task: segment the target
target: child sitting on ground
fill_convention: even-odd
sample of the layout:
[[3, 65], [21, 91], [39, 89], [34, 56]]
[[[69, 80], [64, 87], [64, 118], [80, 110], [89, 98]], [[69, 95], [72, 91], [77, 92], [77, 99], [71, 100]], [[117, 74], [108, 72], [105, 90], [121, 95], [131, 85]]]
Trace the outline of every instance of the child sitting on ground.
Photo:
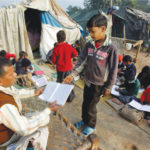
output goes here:
[[0, 52], [0, 56], [1, 56], [7, 59], [12, 60], [12, 64], [15, 64], [16, 62], [16, 55], [15, 54], [11, 54], [5, 51], [6, 50], [1, 50]]
[[128, 103], [131, 97], [132, 96], [136, 96], [138, 93], [140, 87], [140, 83], [138, 79], [136, 77], [136, 68], [134, 64], [132, 62], [132, 57], [128, 55], [126, 55], [125, 57], [124, 55], [123, 62], [126, 67], [126, 69], [124, 73], [125, 81], [125, 83], [121, 86], [125, 88], [126, 89], [120, 89], [122, 88], [117, 89], [120, 93], [121, 95], [118, 97], [120, 101], [124, 103]]
[[142, 70], [139, 74], [137, 78], [138, 78], [141, 84], [141, 88], [142, 88], [146, 89], [150, 84], [150, 66], [144, 66]]
[[53, 50], [56, 46], [57, 44], [57, 42], [55, 42], [54, 45], [53, 49], [52, 49], [48, 52], [46, 56], [47, 62], [53, 65], [52, 61], [51, 61]]
[[[150, 104], [150, 87], [149, 85], [143, 93], [140, 99], [143, 104]], [[150, 112], [145, 112], [145, 118], [148, 122], [150, 125]]]
[[78, 53], [79, 56], [81, 51], [80, 48], [80, 44], [78, 39], [75, 43], [75, 47], [74, 45], [75, 48]]
[[22, 66], [22, 60], [28, 56], [26, 52], [22, 51], [19, 53], [19, 58], [16, 63], [16, 71], [17, 75], [22, 74], [22, 69], [23, 71]]

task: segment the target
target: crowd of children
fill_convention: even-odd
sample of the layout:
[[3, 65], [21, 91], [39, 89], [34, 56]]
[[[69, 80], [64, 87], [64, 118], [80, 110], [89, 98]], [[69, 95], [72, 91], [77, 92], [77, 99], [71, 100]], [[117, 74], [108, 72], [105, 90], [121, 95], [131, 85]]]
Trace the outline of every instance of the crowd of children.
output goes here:
[[[119, 91], [119, 96], [115, 96], [118, 98], [113, 100], [114, 102], [116, 101], [116, 103], [120, 104], [122, 103], [127, 104], [133, 100], [135, 100], [140, 103], [143, 104], [150, 104], [149, 98], [150, 94], [150, 66], [145, 66], [143, 67], [141, 72], [136, 76], [137, 72], [136, 71], [136, 67], [134, 64], [133, 59], [131, 56], [127, 55], [123, 56], [119, 55], [118, 58], [119, 65], [118, 66], [118, 75], [117, 77], [121, 84], [120, 83], [119, 88], [116, 88], [116, 91]], [[145, 112], [145, 120], [146, 118], [149, 122], [150, 124], [150, 114], [149, 112]], [[139, 89], [144, 89], [144, 92], [142, 93], [141, 98], [137, 98], [138, 92], [139, 94]], [[120, 99], [118, 100], [121, 102], [117, 102], [119, 101], [116, 99]]]

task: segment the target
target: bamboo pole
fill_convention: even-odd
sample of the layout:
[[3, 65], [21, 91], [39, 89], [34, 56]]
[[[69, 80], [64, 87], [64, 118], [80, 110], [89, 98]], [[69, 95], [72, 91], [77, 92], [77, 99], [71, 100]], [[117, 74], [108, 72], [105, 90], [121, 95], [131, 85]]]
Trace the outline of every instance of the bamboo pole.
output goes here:
[[136, 52], [135, 64], [137, 61], [141, 50], [141, 46], [143, 42], [143, 40], [141, 40], [139, 41], [132, 46], [134, 47], [139, 46], [138, 49], [137, 54]]
[[125, 23], [123, 26], [123, 33], [124, 45], [124, 50], [126, 50], [126, 34], [125, 27]]

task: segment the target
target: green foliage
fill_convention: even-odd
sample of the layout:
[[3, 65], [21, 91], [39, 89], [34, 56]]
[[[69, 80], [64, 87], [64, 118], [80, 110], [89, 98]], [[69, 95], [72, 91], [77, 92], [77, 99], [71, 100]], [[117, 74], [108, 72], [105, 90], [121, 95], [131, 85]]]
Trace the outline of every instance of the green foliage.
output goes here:
[[70, 13], [81, 11], [83, 9], [81, 7], [73, 6], [69, 5], [67, 9], [67, 12]]
[[122, 0], [121, 4], [120, 2], [121, 6], [131, 7], [132, 8], [136, 8], [136, 0]]
[[110, 0], [84, 0], [84, 7], [88, 9], [101, 9], [107, 7], [109, 7], [110, 3]]
[[[84, 7], [88, 9], [90, 8], [91, 9], [99, 9], [106, 8], [110, 7], [111, 3], [111, 0], [84, 0]], [[124, 6], [133, 7], [131, 8], [136, 7], [136, 0], [112, 0], [113, 5]]]
[[[149, 0], [112, 0], [113, 5], [120, 6], [120, 7], [124, 6], [122, 7], [127, 7], [139, 9], [143, 11], [150, 12], [150, 4]], [[109, 8], [111, 4], [111, 0], [84, 0], [84, 4], [85, 10], [89, 11], [89, 9], [92, 10], [104, 9], [108, 9]], [[76, 13], [83, 10], [81, 7], [73, 6], [69, 5], [67, 9], [67, 12], [70, 14]]]
[[137, 0], [137, 3], [136, 8], [142, 10], [146, 12], [150, 12], [150, 1], [148, 0]]

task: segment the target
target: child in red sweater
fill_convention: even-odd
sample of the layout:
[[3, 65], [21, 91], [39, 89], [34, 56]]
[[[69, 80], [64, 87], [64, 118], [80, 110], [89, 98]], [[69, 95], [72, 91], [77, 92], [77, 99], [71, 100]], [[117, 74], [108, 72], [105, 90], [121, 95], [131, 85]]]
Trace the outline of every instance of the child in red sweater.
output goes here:
[[[52, 61], [55, 65], [56, 63], [57, 75], [57, 82], [61, 82], [60, 83], [64, 80], [64, 78], [70, 74], [73, 68], [71, 60], [73, 58], [78, 56], [76, 55], [78, 55], [76, 50], [70, 45], [64, 42], [66, 39], [66, 35], [64, 31], [62, 30], [57, 33], [57, 39], [58, 43], [54, 49], [53, 48]], [[71, 102], [75, 96], [74, 93], [73, 91], [67, 100]]]

